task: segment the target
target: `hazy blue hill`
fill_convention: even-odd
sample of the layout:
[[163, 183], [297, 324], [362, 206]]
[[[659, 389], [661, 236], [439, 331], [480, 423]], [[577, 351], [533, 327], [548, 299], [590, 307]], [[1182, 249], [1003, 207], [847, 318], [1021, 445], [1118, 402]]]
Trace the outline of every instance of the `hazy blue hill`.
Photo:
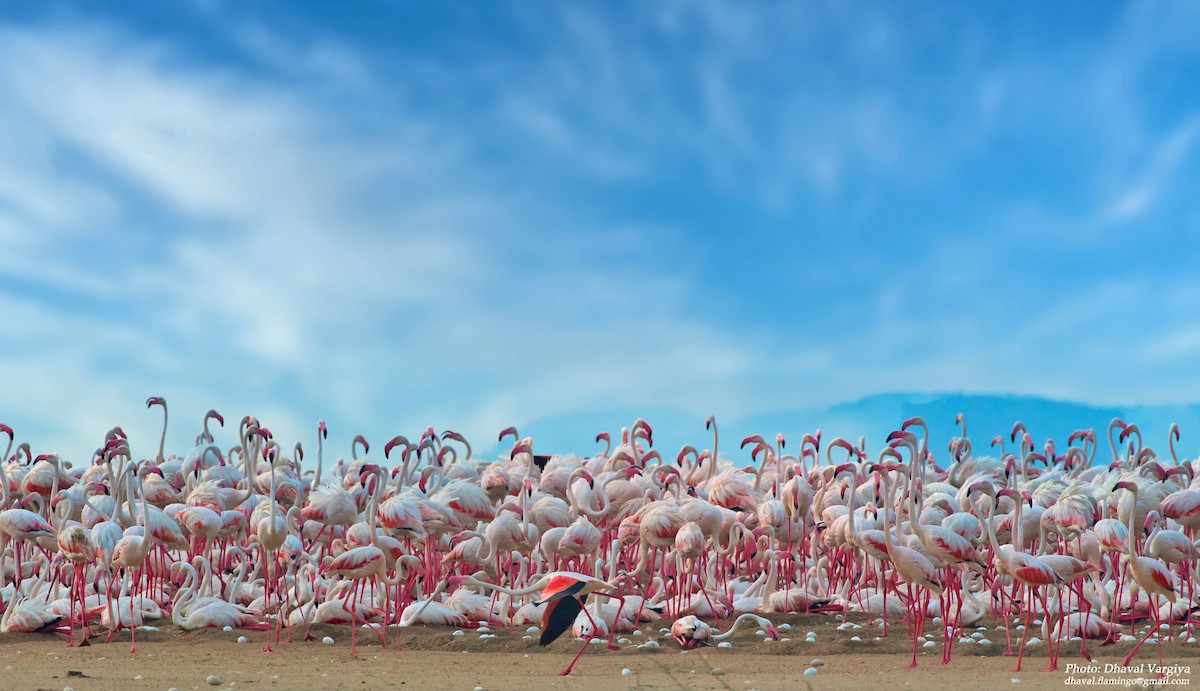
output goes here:
[[[1182, 455], [1192, 458], [1200, 441], [1200, 405], [1106, 407], [1028, 396], [951, 393], [885, 393], [819, 410], [798, 409], [751, 416], [743, 419], [719, 419], [722, 456], [749, 462], [749, 454], [738, 449], [738, 442], [746, 435], [760, 433], [773, 440], [775, 433], [784, 433], [790, 449], [795, 449], [803, 433], [821, 428], [825, 442], [839, 435], [855, 441], [865, 435], [870, 452], [877, 453], [887, 434], [909, 417], [920, 415], [929, 424], [932, 449], [940, 464], [947, 460], [947, 442], [959, 433], [953, 417], [963, 412], [976, 454], [988, 454], [990, 439], [1002, 435], [1006, 443], [1015, 420], [1024, 422], [1039, 448], [1051, 437], [1061, 449], [1073, 430], [1095, 428], [1100, 445], [1097, 458], [1106, 459], [1110, 453], [1104, 437], [1108, 424], [1115, 416], [1138, 424], [1147, 443], [1167, 457], [1167, 431], [1171, 422], [1179, 422], [1183, 436], [1179, 448]], [[615, 436], [638, 417], [645, 417], [655, 429], [655, 447], [670, 461], [685, 442], [702, 449], [711, 447], [711, 435], [704, 429], [704, 416], [672, 408], [650, 409], [618, 409], [545, 417], [520, 426], [522, 436], [532, 436], [537, 450], [547, 453], [594, 454], [603, 447], [592, 442], [597, 431], [610, 430]], [[484, 453], [491, 456], [502, 450], [497, 445]]]
[[1147, 444], [1167, 456], [1167, 432], [1171, 422], [1178, 422], [1183, 436], [1178, 449], [1190, 458], [1200, 441], [1200, 405], [1107, 407], [1028, 396], [945, 393], [940, 394], [887, 393], [837, 405], [823, 411], [764, 415], [746, 422], [763, 430], [795, 430], [800, 420], [808, 421], [804, 429], [821, 428], [825, 439], [842, 435], [855, 441], [861, 435], [866, 436], [869, 450], [878, 450], [889, 432], [908, 418], [919, 414], [929, 426], [932, 449], [941, 461], [946, 459], [948, 441], [959, 433], [954, 421], [956, 413], [964, 413], [968, 433], [977, 454], [988, 453], [991, 439], [1001, 435], [1010, 448], [1009, 435], [1016, 420], [1024, 423], [1040, 448], [1046, 439], [1053, 438], [1061, 450], [1072, 431], [1093, 428], [1101, 445], [1096, 457], [1105, 459], [1110, 452], [1104, 437], [1109, 423], [1115, 417], [1138, 424]]

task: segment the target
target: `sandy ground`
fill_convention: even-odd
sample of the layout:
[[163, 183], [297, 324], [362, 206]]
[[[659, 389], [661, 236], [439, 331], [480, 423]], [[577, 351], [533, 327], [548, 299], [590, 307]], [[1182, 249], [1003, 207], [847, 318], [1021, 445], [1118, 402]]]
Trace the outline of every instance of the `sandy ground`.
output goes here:
[[[166, 625], [156, 632], [139, 632], [139, 653], [129, 655], [128, 631], [109, 645], [99, 638], [84, 648], [65, 648], [65, 637], [47, 634], [8, 634], [0, 636], [0, 689], [208, 689], [207, 676], [218, 675], [223, 688], [276, 689], [370, 689], [375, 688], [484, 689], [856, 689], [1005, 688], [1038, 689], [1088, 688], [1078, 683], [1093, 676], [1132, 679], [1150, 676], [1147, 671], [1103, 674], [1104, 664], [1119, 664], [1133, 643], [1088, 648], [1101, 667], [1101, 674], [1068, 673], [1065, 665], [1082, 663], [1078, 643], [1064, 642], [1058, 671], [1043, 672], [1047, 662], [1044, 644], [1030, 650], [1021, 673], [1014, 672], [1015, 658], [1003, 656], [1004, 629], [985, 632], [992, 645], [959, 644], [950, 665], [939, 666], [941, 648], [922, 649], [917, 669], [905, 669], [912, 648], [901, 623], [887, 639], [875, 640], [869, 629], [838, 631], [834, 620], [823, 616], [774, 617], [793, 626], [780, 634], [791, 641], [765, 642], [752, 628], [740, 630], [729, 649], [710, 647], [684, 652], [655, 626], [645, 624], [642, 637], [624, 634], [634, 643], [655, 638], [663, 646], [657, 651], [640, 650], [632, 643], [613, 653], [597, 643], [581, 659], [570, 678], [557, 676], [580, 645], [568, 636], [542, 650], [523, 628], [495, 631], [496, 639], [480, 639], [476, 631], [453, 637], [451, 628], [407, 629], [399, 636], [404, 649], [396, 651], [397, 634], [393, 631], [384, 650], [373, 632], [360, 630], [360, 658], [349, 656], [349, 630], [344, 627], [315, 627], [315, 636], [335, 638], [333, 647], [319, 641], [282, 643], [274, 655], [262, 654], [263, 632], [208, 630], [187, 633]], [[1200, 686], [1200, 645], [1175, 642], [1164, 645], [1164, 662], [1189, 668], [1182, 676]], [[1153, 647], [1143, 647], [1134, 663], [1158, 663]], [[816, 657], [825, 660], [815, 677], [802, 675]], [[816, 631], [817, 643], [804, 642], [806, 632]], [[251, 640], [243, 645], [235, 641], [243, 634]], [[848, 640], [858, 634], [862, 642]]]

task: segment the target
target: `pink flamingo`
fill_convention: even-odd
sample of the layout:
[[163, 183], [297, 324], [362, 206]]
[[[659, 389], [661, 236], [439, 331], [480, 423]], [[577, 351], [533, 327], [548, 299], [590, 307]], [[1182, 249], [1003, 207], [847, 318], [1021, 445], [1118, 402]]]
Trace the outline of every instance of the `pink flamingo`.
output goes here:
[[[1136, 652], [1151, 634], [1160, 633], [1161, 619], [1158, 606], [1158, 598], [1163, 597], [1173, 604], [1176, 600], [1173, 577], [1168, 569], [1160, 562], [1149, 557], [1135, 555], [1134, 549], [1134, 511], [1130, 510], [1127, 520], [1130, 538], [1127, 542], [1127, 557], [1131, 577], [1153, 600], [1155, 626], [1143, 636], [1125, 658], [1123, 665], [1128, 666]], [[1112, 490], [1124, 489], [1133, 493], [1133, 504], [1137, 504], [1138, 485], [1130, 481], [1122, 481], [1115, 484]], [[1157, 635], [1156, 640], [1160, 667], [1162, 663], [1161, 645], [1162, 635]]]

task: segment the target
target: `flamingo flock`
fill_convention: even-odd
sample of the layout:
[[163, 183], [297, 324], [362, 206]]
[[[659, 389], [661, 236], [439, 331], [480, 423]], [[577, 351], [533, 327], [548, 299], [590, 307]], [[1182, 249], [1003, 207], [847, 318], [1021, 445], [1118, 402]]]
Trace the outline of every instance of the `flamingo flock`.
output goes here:
[[936, 463], [923, 419], [905, 419], [876, 452], [838, 437], [824, 444], [820, 430], [802, 436], [795, 454], [787, 454], [784, 436], [742, 438], [736, 463], [720, 453], [716, 421], [709, 417], [702, 449], [689, 445], [665, 457], [653, 446], [653, 429], [641, 418], [615, 436], [600, 432], [604, 449], [591, 456], [537, 454], [532, 440], [507, 427], [498, 438], [514, 440], [509, 454], [494, 460], [477, 459], [463, 434], [430, 430], [387, 440], [380, 460], [362, 436], [352, 438], [348, 459], [324, 464], [327, 425], [317, 422], [315, 469], [302, 471], [305, 445], [286, 447], [253, 415], [241, 419], [233, 446], [219, 446], [209, 423], [226, 423], [216, 410], [204, 414], [194, 447], [166, 454], [167, 402], [152, 396], [146, 406], [162, 408], [163, 430], [153, 457], [136, 458], [121, 427], [109, 429], [88, 461], [72, 463], [51, 452], [37, 455], [5, 425], [0, 481], [0, 632], [60, 632], [75, 647], [127, 630], [135, 653], [137, 628], [166, 618], [179, 628], [230, 627], [263, 631], [265, 653], [295, 638], [310, 640], [314, 623], [350, 626], [352, 656], [358, 653], [357, 633], [365, 626], [386, 647], [389, 631], [412, 626], [538, 626], [542, 646], [571, 631], [585, 643], [563, 674], [568, 674], [593, 638], [607, 639], [651, 621], [671, 621], [671, 637], [685, 649], [726, 639], [744, 621], [755, 621], [771, 639], [777, 636], [770, 614], [857, 612], [884, 635], [902, 623], [917, 665], [919, 646], [940, 637], [942, 665], [950, 662], [955, 645], [980, 623], [1004, 624], [1006, 650], [1020, 670], [1030, 631], [1039, 631], [1055, 670], [1062, 641], [1080, 640], [1080, 654], [1090, 660], [1087, 644], [1130, 640], [1137, 624], [1152, 624], [1124, 659], [1127, 666], [1145, 642], [1154, 641], [1161, 665], [1163, 642], [1192, 637], [1200, 618], [1196, 588], [1200, 494], [1197, 462], [1177, 458], [1178, 426], [1168, 430], [1169, 460], [1159, 458], [1134, 424], [1114, 419], [1106, 431], [1112, 462], [1096, 463], [1096, 431], [1078, 430], [1059, 446], [1049, 439], [1039, 447], [1021, 422], [991, 442], [995, 456], [975, 455], [961, 415], [945, 469]]

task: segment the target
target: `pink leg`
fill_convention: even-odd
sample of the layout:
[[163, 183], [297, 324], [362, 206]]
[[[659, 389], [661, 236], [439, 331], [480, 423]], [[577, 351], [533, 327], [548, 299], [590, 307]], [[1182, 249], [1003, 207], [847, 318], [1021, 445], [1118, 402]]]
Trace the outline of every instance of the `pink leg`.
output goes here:
[[[1151, 627], [1151, 628], [1134, 647], [1128, 654], [1124, 660], [1123, 665], [1128, 667], [1136, 652], [1142, 645], [1152, 634], [1156, 634], [1159, 630], [1158, 626], [1159, 619], [1156, 607], [1154, 611], [1155, 626]], [[1156, 640], [1160, 640], [1162, 638], [1157, 636]]]
[[133, 606], [136, 595], [139, 589], [135, 586], [140, 579], [140, 568], [137, 572], [137, 578], [131, 575], [130, 598], [131, 596], [130, 609], [131, 647], [131, 654], [136, 654], [136, 627], [133, 615]]
[[[1047, 644], [1049, 661], [1047, 666], [1044, 671], [1053, 671], [1057, 670], [1058, 651], [1064, 626], [1059, 626], [1058, 635], [1054, 636], [1055, 640], [1049, 640], [1050, 636], [1048, 636]], [[1052, 630], [1054, 628], [1048, 606], [1044, 588], [1039, 595], [1042, 603], [1044, 620]], [[1059, 601], [1059, 608], [1062, 609], [1061, 595]], [[1057, 620], [1062, 621], [1060, 611], [1060, 616], [1056, 616]]]
[[[1027, 633], [1028, 633], [1032, 606], [1027, 606], [1026, 608], [1022, 633], [1019, 645], [1018, 658], [1014, 671], [1020, 672], [1023, 658], [1024, 647]], [[1044, 613], [1044, 616], [1048, 616], [1048, 613]]]
[[[263, 558], [266, 571], [265, 586], [264, 615], [270, 612], [272, 585], [272, 561], [265, 548], [263, 550]], [[274, 652], [270, 645], [271, 633], [269, 627], [266, 633], [266, 642], [263, 654], [269, 654]]]
[[912, 639], [912, 659], [910, 663], [906, 668], [916, 668], [917, 664], [917, 656], [919, 632], [916, 623], [917, 609], [921, 606], [913, 594], [913, 589], [910, 584], [907, 587], [909, 601], [907, 606], [908, 612], [908, 626]]

